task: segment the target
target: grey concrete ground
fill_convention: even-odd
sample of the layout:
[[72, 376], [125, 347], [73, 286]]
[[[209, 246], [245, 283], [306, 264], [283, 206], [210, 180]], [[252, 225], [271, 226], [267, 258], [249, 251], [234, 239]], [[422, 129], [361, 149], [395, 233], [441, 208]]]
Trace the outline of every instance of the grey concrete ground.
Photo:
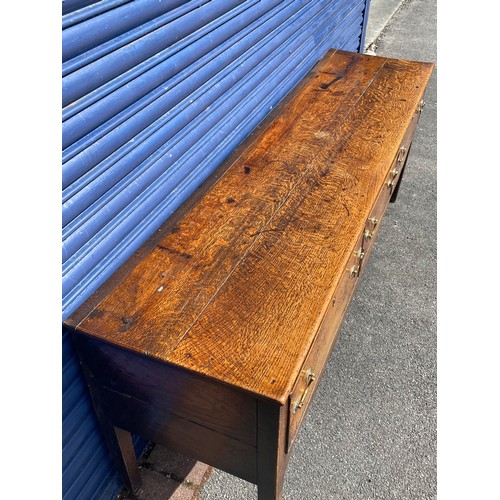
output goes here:
[[369, 47], [374, 42], [390, 21], [402, 4], [403, 0], [371, 0], [369, 12], [369, 20], [365, 37], [365, 49]]
[[[397, 202], [389, 207], [380, 230], [379, 237], [355, 297], [346, 316], [339, 338], [298, 436], [285, 478], [284, 500], [419, 499], [436, 499], [436, 227], [436, 71], [427, 89], [426, 104], [415, 137]], [[402, 4], [377, 42], [377, 54], [391, 57], [436, 62], [436, 0], [412, 0]], [[243, 500], [256, 498], [256, 487], [215, 469], [200, 493], [203, 500]], [[377, 5], [387, 0], [372, 0], [372, 13], [377, 11]], [[381, 13], [393, 8], [396, 2], [389, 0]]]
[[[428, 87], [425, 107], [419, 123], [397, 202], [389, 207], [381, 227], [379, 237], [346, 317], [336, 345], [297, 438], [285, 478], [284, 500], [337, 500], [372, 499], [423, 500], [436, 498], [436, 175], [436, 71]], [[142, 473], [145, 486], [139, 496], [122, 496], [122, 498], [189, 500], [256, 500], [257, 491], [254, 485], [214, 469], [173, 453], [158, 446], [143, 462]], [[372, 0], [367, 40], [380, 56], [436, 62], [436, 0]]]

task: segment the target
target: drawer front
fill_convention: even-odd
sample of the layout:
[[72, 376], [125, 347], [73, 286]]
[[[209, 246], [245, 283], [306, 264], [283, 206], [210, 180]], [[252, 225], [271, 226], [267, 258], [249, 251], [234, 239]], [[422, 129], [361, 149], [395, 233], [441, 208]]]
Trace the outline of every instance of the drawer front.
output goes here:
[[375, 203], [365, 223], [362, 246], [364, 255], [364, 261], [367, 258], [379, 232], [380, 225], [390, 200], [393, 190], [397, 183], [402, 170], [398, 166], [399, 152], [398, 156], [394, 159], [389, 172], [385, 179]]
[[420, 114], [420, 105], [419, 108], [413, 116], [409, 126], [404, 136], [397, 153], [392, 163], [375, 203], [365, 224], [363, 242], [363, 252], [366, 259], [377, 236], [380, 225], [390, 199], [400, 179], [416, 128]]
[[315, 340], [309, 352], [288, 400], [289, 412], [287, 443], [287, 453], [290, 451], [303, 418], [311, 401], [324, 368], [334, 344], [343, 318], [355, 289], [363, 267], [378, 233], [380, 224], [394, 189], [398, 182], [409, 150], [420, 114], [420, 105], [413, 117], [400, 145], [398, 152], [392, 163], [376, 201], [349, 259], [345, 271], [337, 286], [334, 297], [328, 307]]
[[401, 168], [404, 164], [409, 151], [411, 143], [413, 139], [420, 116], [424, 103], [422, 100], [419, 107], [413, 116], [407, 130], [401, 143], [400, 149], [398, 153], [397, 162]]
[[[401, 173], [406, 161], [410, 148], [413, 139], [423, 106], [424, 106], [424, 101], [421, 102], [417, 110], [414, 114], [401, 143], [398, 153], [395, 160], [394, 165], [391, 169], [394, 168]], [[394, 187], [390, 190], [393, 191]]]
[[291, 449], [300, 425], [309, 405], [336, 339], [341, 323], [357, 284], [364, 257], [362, 246], [364, 234], [360, 234], [351, 256], [345, 268], [345, 272], [338, 283], [334, 296], [326, 312], [315, 340], [309, 352], [293, 389], [288, 400], [289, 410], [289, 418], [287, 442], [287, 452]]

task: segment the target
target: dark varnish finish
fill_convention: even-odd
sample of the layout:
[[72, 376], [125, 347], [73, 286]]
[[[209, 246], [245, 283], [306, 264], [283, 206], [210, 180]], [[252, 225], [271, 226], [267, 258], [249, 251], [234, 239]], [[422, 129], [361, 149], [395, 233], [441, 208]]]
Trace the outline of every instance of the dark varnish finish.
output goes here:
[[126, 268], [107, 287], [97, 293], [69, 319], [99, 419], [119, 471], [129, 489], [137, 488], [140, 478], [131, 451], [130, 431], [258, 484], [259, 499], [280, 499], [284, 473], [294, 439], [336, 338], [342, 320], [378, 232], [388, 202], [395, 199], [421, 109], [422, 95], [433, 68], [430, 64], [330, 51], [293, 93], [279, 107], [234, 154], [189, 207], [184, 207]]

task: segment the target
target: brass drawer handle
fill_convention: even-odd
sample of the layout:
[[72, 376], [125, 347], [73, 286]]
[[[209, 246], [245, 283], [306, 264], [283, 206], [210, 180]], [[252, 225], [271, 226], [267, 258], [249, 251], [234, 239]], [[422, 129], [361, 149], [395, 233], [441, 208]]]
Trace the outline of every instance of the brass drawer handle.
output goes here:
[[375, 217], [372, 217], [368, 219], [368, 222], [372, 224], [374, 228], [376, 227], [379, 221], [380, 220]]
[[404, 157], [407, 150], [406, 151], [406, 147], [402, 146], [399, 151], [397, 163], [401, 163]]
[[367, 239], [372, 239], [374, 235], [374, 233], [373, 231], [365, 230], [364, 234], [364, 238]]
[[358, 276], [359, 272], [359, 266], [354, 266], [354, 265], [348, 270], [349, 274], [349, 278], [352, 279]]
[[365, 254], [362, 247], [361, 247], [356, 251], [354, 253], [355, 257], [360, 261], [363, 259]]
[[315, 373], [309, 368], [306, 373], [305, 378], [307, 385], [302, 394], [302, 395], [295, 399], [292, 409], [292, 414], [295, 414], [299, 409], [303, 407], [306, 398], [310, 387], [314, 381], [316, 377]]

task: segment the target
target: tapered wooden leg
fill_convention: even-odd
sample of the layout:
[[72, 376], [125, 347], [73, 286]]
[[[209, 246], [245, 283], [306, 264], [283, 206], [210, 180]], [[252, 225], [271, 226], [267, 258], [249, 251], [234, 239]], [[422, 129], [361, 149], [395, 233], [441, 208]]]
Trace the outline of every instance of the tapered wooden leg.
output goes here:
[[258, 403], [258, 441], [257, 446], [258, 462], [257, 466], [258, 482], [258, 500], [280, 500], [282, 497], [282, 489], [287, 458], [285, 452], [286, 426], [286, 407], [271, 403], [260, 401]]
[[107, 443], [112, 453], [115, 464], [125, 487], [132, 492], [137, 492], [141, 486], [141, 479], [131, 435], [130, 433], [117, 427], [113, 427], [114, 436], [110, 436], [112, 443]]

